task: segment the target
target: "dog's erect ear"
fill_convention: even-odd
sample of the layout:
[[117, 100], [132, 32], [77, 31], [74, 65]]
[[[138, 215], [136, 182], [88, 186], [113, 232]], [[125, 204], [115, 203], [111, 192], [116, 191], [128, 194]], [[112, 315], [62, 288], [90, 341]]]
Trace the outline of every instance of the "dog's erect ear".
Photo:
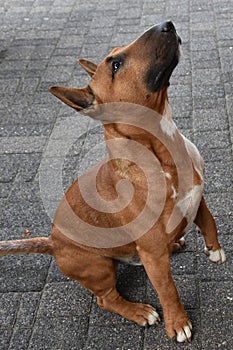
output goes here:
[[95, 98], [93, 93], [90, 87], [88, 86], [85, 88], [80, 89], [76, 88], [67, 88], [62, 86], [58, 86], [56, 87], [54, 86], [49, 89], [51, 93], [68, 105], [78, 111], [91, 107]]
[[78, 61], [78, 62], [82, 67], [91, 77], [95, 74], [97, 67], [98, 66], [94, 63], [88, 60], [80, 58]]

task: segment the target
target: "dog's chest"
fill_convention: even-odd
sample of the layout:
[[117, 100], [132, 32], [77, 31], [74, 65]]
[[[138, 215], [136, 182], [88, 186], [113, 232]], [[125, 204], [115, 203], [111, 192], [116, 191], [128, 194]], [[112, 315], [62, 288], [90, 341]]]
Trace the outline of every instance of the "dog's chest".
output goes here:
[[174, 206], [169, 218], [166, 231], [170, 233], [176, 228], [183, 218], [185, 218], [187, 223], [184, 231], [187, 232], [194, 220], [196, 216], [200, 203], [203, 193], [203, 181], [204, 165], [203, 160], [199, 152], [194, 144], [182, 135], [181, 134], [185, 147], [185, 148], [191, 161], [191, 171], [192, 175], [188, 180], [183, 176], [184, 185], [182, 182], [182, 169], [178, 169], [181, 172], [178, 183], [174, 184], [173, 181], [172, 176], [169, 177], [170, 173], [165, 173], [165, 176], [169, 179], [170, 191], [170, 200], [172, 199], [174, 203]]

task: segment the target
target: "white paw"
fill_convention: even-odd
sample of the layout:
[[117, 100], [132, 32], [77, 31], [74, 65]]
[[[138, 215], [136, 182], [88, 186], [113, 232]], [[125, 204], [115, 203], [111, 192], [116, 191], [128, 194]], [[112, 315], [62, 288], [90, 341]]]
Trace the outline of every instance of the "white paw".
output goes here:
[[160, 318], [157, 312], [153, 309], [153, 311], [152, 309], [148, 317], [148, 324], [151, 325], [157, 324], [158, 325], [160, 321]]
[[191, 329], [192, 331], [192, 326], [190, 322], [189, 321], [189, 325], [183, 327], [182, 331], [181, 331], [177, 333], [177, 337], [176, 338], [178, 342], [190, 342], [191, 340], [192, 334]]
[[182, 248], [184, 246], [186, 242], [184, 237], [181, 237], [178, 242]]
[[217, 264], [221, 264], [225, 262], [226, 260], [226, 256], [224, 250], [222, 248], [215, 251], [211, 250], [209, 250], [206, 246], [204, 250], [205, 252], [205, 253], [209, 258], [211, 261]]

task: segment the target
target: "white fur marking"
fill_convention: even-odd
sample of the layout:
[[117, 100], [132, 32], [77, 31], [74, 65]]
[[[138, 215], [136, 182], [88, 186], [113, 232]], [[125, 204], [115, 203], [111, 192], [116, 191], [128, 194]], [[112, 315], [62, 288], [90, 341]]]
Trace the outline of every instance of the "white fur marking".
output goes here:
[[159, 322], [160, 318], [159, 320], [159, 316], [158, 313], [154, 310], [149, 314], [148, 319], [148, 321], [149, 325], [153, 325], [158, 322]]
[[172, 177], [170, 173], [166, 172], [165, 173], [165, 177], [169, 179], [173, 178]]
[[189, 327], [190, 326], [185, 326], [184, 329], [187, 339], [190, 339], [191, 337], [191, 331]]
[[173, 194], [171, 196], [172, 199], [176, 199], [178, 195], [175, 188], [173, 184], [172, 183], [171, 188], [173, 192]]
[[175, 123], [172, 121], [170, 121], [163, 117], [160, 122], [160, 125], [163, 132], [172, 138], [173, 138], [175, 133], [177, 129]]
[[186, 340], [186, 336], [184, 332], [185, 331], [180, 331], [182, 332], [178, 332], [177, 337], [177, 341], [180, 342], [185, 342]]
[[[178, 202], [177, 205], [180, 210], [185, 217], [188, 218], [191, 216], [193, 216], [193, 210], [194, 211], [198, 209], [202, 194], [203, 190], [203, 185], [195, 185], [190, 192], [186, 193], [185, 197]], [[190, 213], [190, 208], [192, 209]], [[195, 216], [196, 214], [196, 213], [194, 214]]]
[[208, 250], [208, 248], [205, 248], [206, 251], [209, 256], [209, 258], [212, 262], [217, 263], [224, 263], [226, 260], [226, 258], [224, 250], [222, 248], [218, 250], [214, 251], [212, 250]]
[[180, 342], [184, 342], [191, 339], [191, 327], [188, 326], [184, 326], [184, 329], [180, 332], [178, 332], [177, 337], [177, 341]]
[[183, 138], [185, 143], [186, 149], [191, 158], [192, 159], [194, 168], [201, 180], [203, 180], [204, 164], [203, 160], [196, 146], [188, 139], [183, 135], [182, 136]]
[[186, 238], [182, 237], [179, 239], [179, 243], [180, 242], [183, 244], [185, 244], [185, 239]]

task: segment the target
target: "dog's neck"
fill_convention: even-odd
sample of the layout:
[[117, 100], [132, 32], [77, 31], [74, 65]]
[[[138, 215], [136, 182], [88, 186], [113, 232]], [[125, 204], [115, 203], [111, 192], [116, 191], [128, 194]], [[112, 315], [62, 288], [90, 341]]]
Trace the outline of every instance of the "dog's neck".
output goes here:
[[[141, 144], [153, 153], [159, 161], [165, 172], [167, 169], [167, 167], [175, 167], [174, 162], [170, 154], [166, 148], [159, 139], [144, 129], [137, 127], [137, 126], [120, 123], [111, 123], [109, 124], [104, 124], [104, 129], [105, 141], [115, 140], [120, 139], [125, 139], [129, 140], [129, 146], [131, 140]], [[108, 143], [106, 144], [107, 151], [110, 159], [112, 168], [122, 174], [123, 178], [130, 168], [129, 166], [129, 161], [122, 160], [118, 159], [120, 158], [117, 154], [121, 153], [124, 159], [124, 150], [122, 147], [122, 153], [118, 148], [117, 153], [114, 147], [112, 148], [108, 147]], [[169, 121], [172, 121], [172, 111], [167, 99], [163, 102], [163, 113], [162, 117]], [[134, 159], [135, 154], [135, 150], [131, 144], [132, 150], [132, 159]], [[131, 168], [133, 168], [132, 163]]]

